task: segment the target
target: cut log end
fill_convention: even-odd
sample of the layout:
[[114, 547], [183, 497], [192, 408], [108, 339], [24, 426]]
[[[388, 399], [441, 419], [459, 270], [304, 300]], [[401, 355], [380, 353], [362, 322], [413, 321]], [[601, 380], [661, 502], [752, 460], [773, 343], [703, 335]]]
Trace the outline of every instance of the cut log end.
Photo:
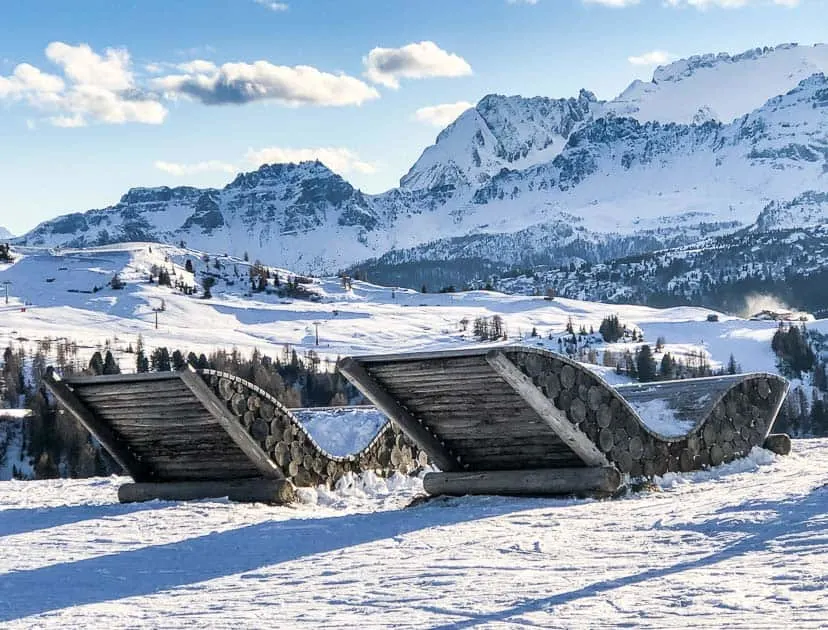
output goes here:
[[763, 445], [764, 448], [780, 455], [789, 455], [792, 448], [791, 438], [786, 434], [771, 434], [766, 439]]

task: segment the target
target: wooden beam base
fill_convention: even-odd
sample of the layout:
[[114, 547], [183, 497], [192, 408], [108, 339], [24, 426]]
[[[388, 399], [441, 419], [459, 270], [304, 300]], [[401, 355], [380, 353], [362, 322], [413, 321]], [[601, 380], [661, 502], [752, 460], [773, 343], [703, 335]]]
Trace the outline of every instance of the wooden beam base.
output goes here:
[[764, 448], [780, 455], [789, 455], [792, 448], [791, 438], [786, 434], [769, 434], [765, 440], [763, 447]]
[[441, 473], [430, 473], [424, 476], [424, 489], [431, 495], [451, 495], [455, 496], [470, 495], [550, 496], [575, 494], [610, 493], [617, 491], [622, 485], [622, 477], [618, 470], [612, 467], [584, 467], [576, 468]]
[[258, 502], [279, 505], [294, 502], [297, 490], [289, 480], [255, 478], [232, 480], [164, 482], [148, 483], [129, 483], [120, 487], [118, 492], [119, 502], [124, 503], [142, 502], [154, 500], [183, 501], [227, 497], [230, 501], [250, 503]]

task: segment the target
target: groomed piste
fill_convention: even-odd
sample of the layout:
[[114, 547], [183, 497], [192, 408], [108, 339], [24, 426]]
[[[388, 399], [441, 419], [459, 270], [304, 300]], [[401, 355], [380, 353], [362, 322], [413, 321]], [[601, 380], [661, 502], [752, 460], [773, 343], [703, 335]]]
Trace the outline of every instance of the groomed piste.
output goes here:
[[345, 358], [338, 369], [390, 419], [363, 451], [345, 456], [328, 454], [312, 437], [295, 415], [268, 392], [240, 378], [209, 370], [59, 379], [50, 373], [45, 382], [57, 400], [97, 438], [135, 483], [123, 485], [118, 497], [125, 502], [159, 498], [179, 500], [227, 496], [236, 501], [292, 502], [296, 486], [332, 485], [346, 473], [368, 471], [414, 473], [431, 464], [441, 471], [427, 473], [423, 483], [430, 494], [612, 494], [630, 477], [651, 477], [673, 471], [692, 471], [734, 460], [765, 444], [781, 453], [790, 447], [785, 436], [766, 439], [789, 386], [780, 376], [758, 373], [612, 387], [599, 376], [566, 357], [541, 349], [505, 346], [422, 353]]

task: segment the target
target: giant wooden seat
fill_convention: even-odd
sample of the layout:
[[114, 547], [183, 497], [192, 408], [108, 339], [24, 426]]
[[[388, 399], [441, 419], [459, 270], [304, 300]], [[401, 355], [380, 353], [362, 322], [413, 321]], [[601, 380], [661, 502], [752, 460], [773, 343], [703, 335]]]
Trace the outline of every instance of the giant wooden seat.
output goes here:
[[233, 500], [279, 503], [291, 500], [295, 486], [333, 485], [344, 474], [366, 470], [411, 472], [427, 464], [425, 454], [402, 435], [399, 428], [388, 421], [361, 452], [343, 456], [332, 455], [320, 447], [293, 413], [268, 392], [240, 378], [212, 370], [188, 371], [58, 378], [50, 372], [43, 381], [61, 405], [89, 430], [135, 483], [121, 486], [119, 496], [122, 501], [161, 499], [190, 499], [229, 496]]
[[[411, 438], [443, 472], [426, 475], [425, 488], [432, 493], [556, 494], [563, 492], [612, 492], [622, 484], [623, 476], [650, 477], [673, 471], [690, 471], [727, 462], [747, 454], [753, 447], [763, 445], [788, 389], [787, 381], [776, 375], [761, 373], [611, 387], [598, 375], [566, 357], [542, 349], [507, 346], [494, 349], [482, 348], [422, 353], [347, 358], [340, 363], [340, 371]], [[659, 430], [656, 413], [671, 421]]]

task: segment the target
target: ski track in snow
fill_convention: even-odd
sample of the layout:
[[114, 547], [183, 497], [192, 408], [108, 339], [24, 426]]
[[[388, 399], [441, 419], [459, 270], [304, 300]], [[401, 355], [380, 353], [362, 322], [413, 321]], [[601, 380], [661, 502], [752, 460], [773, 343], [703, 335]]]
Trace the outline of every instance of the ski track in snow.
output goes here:
[[419, 480], [370, 478], [333, 492], [304, 491], [304, 502], [292, 508], [233, 504], [223, 501], [118, 505], [115, 498], [121, 478], [0, 483], [0, 622], [11, 628], [138, 627], [325, 627], [470, 628], [635, 626], [652, 628], [721, 627], [819, 627], [828, 619], [828, 440], [797, 440], [791, 457], [778, 457], [757, 450], [747, 459], [713, 470], [661, 479], [662, 489], [608, 501], [484, 497], [443, 499], [404, 508], [421, 487]]

